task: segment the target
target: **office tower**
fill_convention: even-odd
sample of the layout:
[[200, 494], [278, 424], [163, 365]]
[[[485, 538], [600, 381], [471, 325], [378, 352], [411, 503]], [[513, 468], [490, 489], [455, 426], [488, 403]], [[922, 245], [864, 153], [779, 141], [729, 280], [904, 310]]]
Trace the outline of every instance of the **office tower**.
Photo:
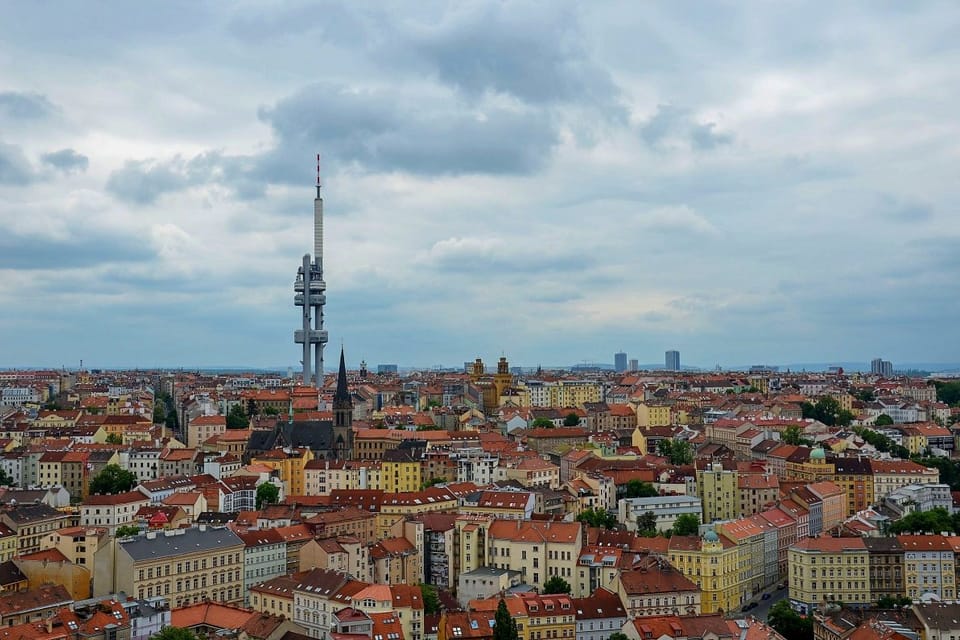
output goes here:
[[680, 371], [680, 352], [676, 350], [669, 350], [665, 352], [665, 369], [672, 371]]
[[[302, 307], [302, 327], [294, 332], [294, 340], [296, 344], [302, 344], [302, 380], [304, 385], [315, 383], [318, 388], [322, 385], [323, 373], [323, 349], [328, 340], [328, 332], [324, 329], [325, 283], [323, 279], [323, 201], [321, 197], [320, 158], [318, 153], [317, 160], [317, 173], [316, 196], [314, 203], [314, 257], [312, 261], [309, 253], [304, 255], [294, 284], [295, 298], [295, 306]], [[313, 349], [313, 358], [316, 368], [311, 369], [311, 345]]]
[[638, 359], [630, 359], [629, 361], [628, 370], [632, 372], [638, 371], [639, 365]]
[[627, 370], [627, 354], [624, 352], [616, 352], [615, 355], [614, 367], [616, 372], [623, 372]]

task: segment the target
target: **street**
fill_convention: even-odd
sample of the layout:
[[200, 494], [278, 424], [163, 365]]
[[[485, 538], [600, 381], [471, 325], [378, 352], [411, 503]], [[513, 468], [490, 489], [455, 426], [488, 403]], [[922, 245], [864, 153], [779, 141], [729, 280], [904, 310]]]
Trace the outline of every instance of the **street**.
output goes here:
[[776, 587], [772, 587], [765, 592], [772, 594], [769, 600], [761, 600], [762, 594], [759, 594], [751, 600], [758, 603], [757, 607], [745, 613], [740, 611], [745, 603], [735, 612], [731, 612], [728, 617], [734, 618], [747, 616], [751, 616], [759, 620], [766, 621], [770, 608], [776, 603], [786, 598], [788, 594], [788, 589], [777, 590]]

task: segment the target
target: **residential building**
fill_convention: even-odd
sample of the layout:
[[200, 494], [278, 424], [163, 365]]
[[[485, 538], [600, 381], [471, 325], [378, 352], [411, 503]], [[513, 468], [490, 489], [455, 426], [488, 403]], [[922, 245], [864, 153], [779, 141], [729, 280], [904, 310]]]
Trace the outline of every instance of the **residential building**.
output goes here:
[[647, 558], [641, 565], [633, 570], [621, 572], [617, 586], [619, 596], [625, 607], [628, 616], [632, 618], [659, 615], [692, 615], [701, 613], [701, 591], [698, 586], [670, 565], [666, 558]]
[[853, 608], [868, 606], [873, 600], [870, 593], [869, 553], [863, 538], [843, 538], [822, 537], [801, 539], [789, 551], [789, 596], [791, 604], [802, 613], [809, 613], [816, 607], [828, 602], [841, 602]]
[[237, 534], [227, 528], [199, 526], [194, 528], [171, 530], [161, 532], [149, 531], [134, 538], [120, 539], [96, 553], [94, 587], [97, 596], [120, 591], [141, 599], [149, 599], [159, 595], [170, 599], [176, 608], [209, 599], [231, 604], [243, 603], [244, 574], [244, 542]]
[[711, 463], [707, 469], [696, 469], [697, 494], [702, 501], [703, 515], [703, 523], [709, 523], [721, 520], [731, 520], [740, 516], [739, 510], [740, 506], [739, 485], [738, 474], [736, 470], [724, 469], [722, 463]]
[[244, 545], [244, 554], [243, 567], [244, 575], [243, 584], [244, 606], [250, 606], [249, 589], [254, 585], [286, 573], [287, 566], [286, 551], [286, 542], [276, 529], [264, 529], [237, 533]]
[[601, 588], [586, 597], [572, 599], [576, 622], [576, 633], [575, 640], [607, 640], [614, 632], [619, 632], [628, 619], [626, 611], [618, 594], [607, 589]]
[[80, 526], [87, 527], [102, 527], [107, 529], [110, 535], [114, 535], [119, 526], [135, 524], [135, 515], [141, 508], [150, 504], [150, 499], [141, 492], [136, 490], [117, 494], [95, 495], [88, 496], [84, 503], [80, 505]]
[[[581, 522], [495, 520], [489, 527], [487, 534], [487, 556], [484, 565], [519, 571], [524, 581], [531, 584], [541, 584], [553, 576], [559, 576], [574, 585], [574, 571], [577, 563], [582, 542]], [[461, 547], [470, 543], [461, 539]], [[587, 594], [573, 593], [577, 598]], [[477, 567], [463, 567], [462, 571]]]
[[21, 555], [35, 552], [52, 546], [51, 533], [66, 526], [69, 520], [68, 514], [57, 510], [42, 504], [27, 504], [5, 505], [0, 508], [0, 521], [10, 529], [16, 535], [17, 543], [17, 554]]
[[670, 564], [697, 585], [701, 590], [701, 610], [705, 613], [713, 613], [719, 611], [730, 612], [741, 605], [747, 587], [742, 582], [741, 551], [730, 539], [711, 528], [706, 530], [702, 537], [694, 536], [672, 536], [669, 540], [668, 553]]
[[949, 539], [940, 535], [901, 535], [897, 537], [903, 551], [905, 595], [915, 602], [925, 601], [932, 596], [936, 599], [949, 601], [957, 599], [956, 582], [956, 568], [954, 547]]
[[656, 517], [658, 531], [664, 532], [670, 530], [679, 517], [686, 514], [694, 515], [699, 522], [704, 508], [699, 497], [694, 496], [678, 495], [665, 495], [641, 498], [623, 498], [618, 501], [619, 522], [631, 531], [637, 531], [637, 518], [649, 512]]

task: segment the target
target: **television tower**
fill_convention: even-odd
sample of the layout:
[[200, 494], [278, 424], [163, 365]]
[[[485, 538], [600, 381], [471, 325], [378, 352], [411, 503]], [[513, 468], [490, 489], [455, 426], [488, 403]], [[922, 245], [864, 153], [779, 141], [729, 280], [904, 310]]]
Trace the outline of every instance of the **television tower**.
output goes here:
[[[302, 327], [294, 332], [294, 342], [302, 345], [303, 352], [302, 359], [303, 368], [302, 381], [305, 386], [314, 383], [319, 389], [323, 379], [323, 349], [328, 340], [328, 334], [324, 327], [324, 313], [326, 284], [323, 279], [323, 203], [321, 196], [320, 154], [317, 154], [317, 172], [316, 195], [314, 202], [314, 258], [311, 262], [310, 253], [303, 255], [302, 264], [298, 269], [294, 286], [295, 298], [295, 306], [302, 307]], [[313, 346], [313, 358], [316, 368], [311, 369], [311, 346]]]

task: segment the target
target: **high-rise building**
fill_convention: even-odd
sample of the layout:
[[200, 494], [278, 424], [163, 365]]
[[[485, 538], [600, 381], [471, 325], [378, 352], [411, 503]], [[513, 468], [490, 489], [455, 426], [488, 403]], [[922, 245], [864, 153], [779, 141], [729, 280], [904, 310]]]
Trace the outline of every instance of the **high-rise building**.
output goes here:
[[616, 372], [623, 372], [627, 370], [627, 354], [624, 352], [616, 352], [614, 358], [614, 367]]
[[880, 358], [876, 358], [871, 361], [871, 372], [872, 374], [887, 378], [892, 377], [893, 373], [893, 367], [892, 362]]
[[637, 371], [639, 367], [639, 363], [638, 359], [630, 359], [629, 361], [628, 370], [632, 372]]
[[680, 371], [680, 352], [676, 350], [669, 350], [665, 352], [665, 369], [671, 371]]

